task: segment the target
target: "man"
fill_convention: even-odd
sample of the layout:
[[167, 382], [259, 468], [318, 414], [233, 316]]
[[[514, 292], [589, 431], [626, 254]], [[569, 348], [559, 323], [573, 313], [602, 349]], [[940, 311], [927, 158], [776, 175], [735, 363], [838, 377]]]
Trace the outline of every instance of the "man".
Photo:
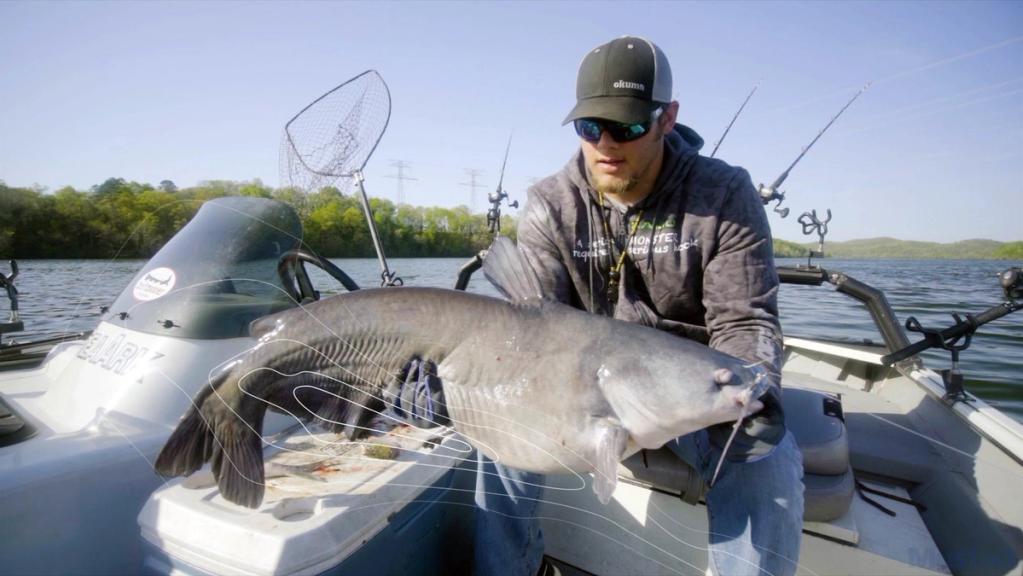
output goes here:
[[[581, 62], [577, 82], [577, 103], [564, 122], [573, 124], [580, 139], [580, 150], [560, 172], [532, 186], [518, 229], [518, 245], [548, 293], [569, 304], [591, 312], [647, 325], [710, 344], [713, 348], [765, 366], [776, 379], [765, 410], [748, 421], [725, 456], [716, 482], [706, 497], [710, 527], [710, 571], [715, 574], [794, 574], [797, 565], [803, 510], [801, 458], [792, 436], [785, 431], [780, 403], [781, 331], [777, 316], [777, 275], [774, 268], [771, 237], [765, 213], [747, 171], [698, 155], [703, 141], [693, 130], [676, 122], [680, 104], [671, 100], [671, 70], [663, 51], [646, 39], [625, 36], [593, 49]], [[668, 446], [711, 481], [732, 426], [724, 425], [677, 439]], [[507, 516], [529, 517], [533, 504], [517, 498], [521, 511], [498, 510]], [[530, 477], [523, 484], [506, 477], [504, 484], [529, 496]], [[519, 540], [533, 542], [533, 533], [519, 520]], [[527, 551], [529, 558], [541, 552]]]

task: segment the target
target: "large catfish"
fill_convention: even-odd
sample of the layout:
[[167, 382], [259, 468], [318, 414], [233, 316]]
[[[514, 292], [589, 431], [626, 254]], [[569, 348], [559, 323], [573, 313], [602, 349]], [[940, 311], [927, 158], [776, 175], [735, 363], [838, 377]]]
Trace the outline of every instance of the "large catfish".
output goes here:
[[769, 380], [763, 369], [696, 343], [658, 330], [586, 313], [543, 297], [538, 282], [510, 240], [501, 239], [488, 251], [483, 272], [511, 301], [452, 290], [425, 288], [384, 288], [350, 292], [259, 319], [250, 326], [259, 344], [227, 366], [199, 393], [158, 457], [155, 469], [164, 476], [190, 475], [211, 459], [221, 493], [229, 501], [258, 508], [263, 498], [262, 420], [268, 406], [304, 404], [301, 393], [316, 392], [335, 401], [320, 403], [318, 417], [351, 430], [383, 408], [381, 392], [413, 359], [436, 364], [452, 426], [485, 455], [511, 467], [539, 473], [594, 473], [597, 496], [606, 503], [615, 486], [617, 462], [640, 448], [658, 448], [670, 439], [719, 423], [737, 420], [759, 409]]

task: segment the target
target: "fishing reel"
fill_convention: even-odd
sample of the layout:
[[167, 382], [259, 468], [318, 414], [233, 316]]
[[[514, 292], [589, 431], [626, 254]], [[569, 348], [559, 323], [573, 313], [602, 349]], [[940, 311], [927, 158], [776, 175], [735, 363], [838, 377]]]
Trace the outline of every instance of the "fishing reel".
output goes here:
[[761, 183], [758, 188], [758, 192], [764, 205], [768, 205], [771, 201], [778, 201], [773, 210], [783, 218], [787, 217], [790, 211], [789, 208], [780, 208], [781, 203], [785, 200], [785, 193], [773, 186], [766, 186]]
[[1023, 268], [1017, 267], [1013, 267], [1004, 271], [998, 275], [1000, 284], [1006, 299], [1012, 302], [1019, 300], [1023, 300]]
[[18, 292], [15, 286], [14, 281], [19, 273], [18, 263], [12, 259], [10, 260], [11, 272], [10, 276], [0, 272], [0, 288], [5, 289], [11, 305], [9, 323], [17, 323], [19, 320]]
[[818, 133], [810, 143], [804, 147], [789, 167], [776, 178], [770, 186], [759, 184], [758, 191], [764, 206], [773, 201], [777, 201], [774, 211], [784, 218], [789, 214], [789, 208], [779, 208], [786, 195], [780, 189], [790, 172], [829, 128], [862, 93], [871, 85], [867, 84], [856, 93], [831, 119]]
[[518, 201], [508, 201], [509, 197], [507, 193], [499, 187], [496, 191], [488, 195], [488, 201], [491, 206], [487, 213], [487, 221], [491, 234], [500, 233], [501, 205], [503, 199], [507, 206], [511, 208], [518, 208], [519, 205]]
[[24, 325], [19, 316], [18, 292], [14, 284], [14, 280], [18, 276], [19, 270], [16, 260], [10, 259], [11, 272], [10, 276], [0, 271], [0, 289], [4, 289], [10, 302], [10, 313], [9, 318], [6, 322], [0, 321], [0, 335], [7, 333], [18, 332], [24, 330]]
[[503, 179], [505, 172], [512, 137], [510, 135], [508, 141], [504, 158], [502, 165], [499, 182], [494, 193], [488, 194], [488, 200], [491, 206], [487, 213], [487, 221], [490, 232], [494, 235], [499, 235], [501, 227], [501, 200], [506, 201], [508, 207], [513, 208], [518, 208], [518, 201], [508, 202], [509, 195], [503, 190]]

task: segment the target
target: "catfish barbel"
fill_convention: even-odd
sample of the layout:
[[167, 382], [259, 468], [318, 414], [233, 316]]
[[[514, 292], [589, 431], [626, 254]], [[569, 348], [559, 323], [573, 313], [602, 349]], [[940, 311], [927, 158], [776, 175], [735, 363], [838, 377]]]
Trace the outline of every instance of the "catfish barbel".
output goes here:
[[538, 283], [510, 240], [498, 239], [483, 263], [486, 275], [511, 301], [453, 290], [411, 287], [368, 289], [338, 295], [253, 321], [249, 330], [260, 342], [217, 374], [198, 395], [160, 453], [155, 468], [163, 476], [190, 475], [209, 460], [223, 498], [254, 509], [262, 503], [264, 478], [261, 431], [267, 406], [308, 406], [300, 393], [314, 391], [329, 399], [316, 410], [318, 418], [352, 430], [383, 409], [382, 391], [413, 359], [435, 363], [452, 427], [488, 457], [510, 467], [543, 474], [594, 473], [594, 490], [604, 503], [615, 489], [617, 463], [640, 448], [654, 449], [679, 436], [716, 424], [738, 420], [762, 407], [758, 399], [770, 385], [766, 370], [700, 344], [659, 330], [587, 313], [542, 297]]

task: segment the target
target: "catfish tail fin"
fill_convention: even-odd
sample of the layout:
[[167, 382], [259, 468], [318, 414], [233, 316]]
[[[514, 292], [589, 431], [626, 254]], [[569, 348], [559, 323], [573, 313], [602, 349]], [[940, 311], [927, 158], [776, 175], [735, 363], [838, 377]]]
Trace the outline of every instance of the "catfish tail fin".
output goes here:
[[[222, 496], [228, 501], [251, 508], [258, 508], [264, 496], [265, 478], [262, 448], [262, 440], [259, 434], [239, 419], [232, 418], [216, 425], [216, 447], [212, 450], [213, 473]], [[254, 427], [257, 431], [262, 428], [262, 415]]]
[[161, 475], [165, 477], [188, 476], [201, 468], [211, 455], [213, 436], [208, 426], [201, 416], [200, 411], [192, 408], [171, 435], [162, 449], [155, 463], [154, 469]]
[[159, 474], [165, 477], [188, 476], [202, 467], [205, 462], [209, 460], [212, 454], [214, 440], [211, 428], [214, 424], [204, 417], [202, 407], [211, 393], [227, 379], [231, 370], [224, 370], [196, 395], [192, 405], [168, 439], [155, 462], [154, 468]]

